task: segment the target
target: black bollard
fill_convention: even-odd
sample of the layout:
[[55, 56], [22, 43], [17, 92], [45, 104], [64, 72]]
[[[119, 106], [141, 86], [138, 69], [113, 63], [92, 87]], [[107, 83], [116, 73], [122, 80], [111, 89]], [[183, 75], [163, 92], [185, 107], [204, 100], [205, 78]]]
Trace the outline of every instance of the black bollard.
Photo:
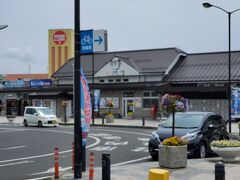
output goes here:
[[102, 125], [104, 125], [104, 116], [102, 116]]
[[225, 167], [223, 163], [219, 162], [215, 164], [215, 180], [225, 180]]
[[145, 126], [145, 117], [142, 117], [142, 126]]
[[110, 180], [110, 154], [102, 154], [102, 180]]

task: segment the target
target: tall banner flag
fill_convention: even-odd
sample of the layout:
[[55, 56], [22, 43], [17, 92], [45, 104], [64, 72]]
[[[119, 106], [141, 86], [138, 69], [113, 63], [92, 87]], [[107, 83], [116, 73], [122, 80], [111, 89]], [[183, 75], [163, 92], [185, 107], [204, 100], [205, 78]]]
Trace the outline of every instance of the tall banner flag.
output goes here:
[[85, 77], [83, 71], [81, 67], [81, 77], [80, 75], [81, 83], [81, 90], [80, 94], [81, 98], [81, 120], [83, 140], [83, 144], [86, 145], [87, 132], [89, 131], [90, 127], [92, 112], [91, 100], [89, 88]]

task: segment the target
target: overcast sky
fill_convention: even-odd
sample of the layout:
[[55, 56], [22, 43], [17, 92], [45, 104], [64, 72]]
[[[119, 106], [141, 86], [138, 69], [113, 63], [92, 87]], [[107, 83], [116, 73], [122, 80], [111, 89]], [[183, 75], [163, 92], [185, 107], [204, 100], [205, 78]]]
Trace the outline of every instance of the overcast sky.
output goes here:
[[[148, 49], [176, 47], [188, 53], [224, 51], [228, 51], [228, 15], [225, 13], [215, 8], [209, 8], [207, 9], [202, 7], [203, 0], [81, 0], [81, 29], [104, 29], [108, 31], [108, 51], [114, 51]], [[48, 29], [74, 28], [74, 0], [0, 0], [0, 25], [8, 25], [9, 27], [0, 31], [0, 74], [22, 73], [46, 73], [48, 62]], [[240, 10], [232, 15], [232, 50], [240, 50]], [[240, 0], [209, 0], [208, 2], [230, 11], [240, 8]]]

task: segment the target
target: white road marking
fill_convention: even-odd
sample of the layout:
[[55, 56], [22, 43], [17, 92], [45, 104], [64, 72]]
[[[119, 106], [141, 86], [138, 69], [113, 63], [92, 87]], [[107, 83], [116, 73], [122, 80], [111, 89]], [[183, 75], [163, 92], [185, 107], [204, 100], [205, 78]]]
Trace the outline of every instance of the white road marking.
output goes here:
[[122, 145], [127, 145], [128, 143], [128, 141], [122, 142], [106, 141], [108, 142], [105, 142], [104, 146], [105, 145], [111, 145], [115, 146]]
[[136, 148], [131, 150], [131, 151], [136, 152], [148, 152], [148, 147], [138, 147]]
[[[46, 171], [41, 172], [37, 173], [30, 174], [31, 176], [35, 175], [46, 174], [55, 172], [55, 169], [53, 168], [51, 168]], [[72, 169], [72, 167], [70, 167], [62, 168], [60, 165], [59, 167], [59, 171], [61, 172], [66, 171]]]
[[10, 166], [23, 164], [32, 163], [35, 161], [21, 161], [19, 162], [11, 163], [5, 164], [1, 164], [0, 167]]
[[93, 150], [96, 151], [111, 151], [117, 148], [118, 147], [104, 146], [97, 146], [99, 147], [95, 147], [93, 148], [88, 150], [92, 150], [93, 152]]
[[16, 132], [27, 131], [25, 129], [21, 129], [11, 128], [0, 128], [1, 132], [0, 130], [0, 133], [7, 133]]
[[0, 150], [6, 150], [17, 149], [26, 147], [26, 145], [22, 145], [22, 146], [8, 147], [4, 148], [0, 148]]
[[122, 138], [118, 136], [111, 136], [109, 137], [103, 137], [104, 139], [109, 140], [118, 140]]
[[51, 176], [44, 176], [46, 177], [42, 177], [30, 179], [25, 179], [28, 180], [38, 180], [51, 179], [53, 177]]
[[[124, 131], [112, 130], [98, 129], [94, 129], [97, 130], [105, 131], [114, 132], [118, 132], [128, 134], [133, 134], [147, 136], [151, 136], [151, 134], [147, 134], [135, 132]], [[105, 135], [107, 134], [103, 134], [101, 135]], [[109, 135], [108, 133], [107, 135]], [[95, 134], [94, 135], [95, 137]]]
[[[0, 161], [0, 163], [3, 163], [16, 161], [25, 160], [37, 158], [43, 157], [52, 156], [55, 154], [53, 153], [48, 153], [50, 154], [45, 154], [41, 155], [33, 156], [28, 157], [20, 158], [13, 159]], [[86, 147], [87, 148], [89, 148], [95, 146], [100, 143], [100, 139], [95, 137], [89, 136], [90, 137], [96, 140], [96, 142]], [[60, 151], [59, 154], [62, 154], [72, 152], [72, 150], [68, 150], [64, 151]]]

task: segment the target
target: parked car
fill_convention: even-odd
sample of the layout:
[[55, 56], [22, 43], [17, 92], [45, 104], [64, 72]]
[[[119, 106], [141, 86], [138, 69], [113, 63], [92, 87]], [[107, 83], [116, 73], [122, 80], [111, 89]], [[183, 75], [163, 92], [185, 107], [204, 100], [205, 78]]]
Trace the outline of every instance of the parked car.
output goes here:
[[29, 106], [25, 107], [24, 115], [24, 119], [23, 122], [24, 126], [28, 126], [29, 125], [43, 127], [41, 126], [57, 127], [58, 125], [58, 120], [56, 116], [51, 110], [50, 108], [46, 107], [40, 107]]
[[[175, 114], [175, 136], [179, 137], [184, 138], [189, 141], [188, 148], [188, 155], [196, 156], [201, 158], [205, 158], [208, 154], [212, 153], [210, 146], [210, 143], [214, 140], [225, 139], [229, 139], [229, 134], [228, 134], [225, 122], [221, 116], [215, 113], [211, 112], [188, 112], [180, 113], [180, 112]], [[153, 132], [149, 141], [148, 149], [151, 156], [153, 160], [158, 160], [158, 146], [163, 140], [172, 136], [172, 115], [167, 120], [161, 124], [157, 130]]]

